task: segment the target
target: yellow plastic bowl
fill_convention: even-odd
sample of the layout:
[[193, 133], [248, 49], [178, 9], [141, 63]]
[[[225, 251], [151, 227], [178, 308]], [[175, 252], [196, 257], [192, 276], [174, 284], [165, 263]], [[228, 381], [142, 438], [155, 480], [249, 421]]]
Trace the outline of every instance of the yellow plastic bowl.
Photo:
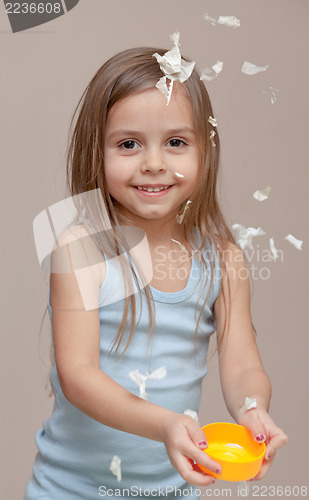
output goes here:
[[265, 443], [257, 443], [246, 428], [240, 425], [231, 423], [220, 422], [207, 425], [202, 428], [206, 437], [208, 448], [204, 450], [211, 458], [222, 466], [222, 471], [219, 475], [199, 464], [197, 464], [204, 472], [216, 478], [229, 481], [243, 481], [248, 480], [257, 475], [261, 468], [266, 448]]

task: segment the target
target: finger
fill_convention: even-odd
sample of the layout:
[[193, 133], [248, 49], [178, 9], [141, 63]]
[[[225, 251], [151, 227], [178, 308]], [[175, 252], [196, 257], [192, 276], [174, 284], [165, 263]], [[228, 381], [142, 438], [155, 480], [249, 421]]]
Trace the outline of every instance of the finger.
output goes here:
[[207, 453], [207, 448], [205, 451], [201, 450], [200, 450], [196, 447], [188, 447], [188, 452], [184, 452], [186, 456], [190, 456], [195, 462], [215, 473], [219, 474], [222, 472], [222, 468], [220, 464], [212, 459], [211, 459]]
[[187, 423], [186, 427], [191, 440], [197, 446], [201, 449], [206, 449], [208, 446], [206, 437], [203, 431], [199, 425], [193, 420], [192, 421], [192, 422]]
[[201, 471], [197, 471], [194, 467], [185, 456], [179, 456], [176, 462], [176, 467], [178, 471], [185, 481], [189, 484], [196, 486], [208, 486], [215, 483], [216, 479], [213, 477], [206, 474], [201, 473]]
[[270, 440], [267, 444], [267, 446], [265, 456], [266, 459], [271, 459], [273, 454], [280, 448], [287, 444], [288, 442], [288, 438], [287, 436], [281, 429], [277, 428], [277, 431], [272, 435]]
[[266, 429], [261, 421], [258, 416], [258, 414], [254, 409], [247, 411], [247, 412], [243, 420], [243, 425], [248, 429], [250, 433], [256, 441], [260, 443], [265, 441], [267, 437]]

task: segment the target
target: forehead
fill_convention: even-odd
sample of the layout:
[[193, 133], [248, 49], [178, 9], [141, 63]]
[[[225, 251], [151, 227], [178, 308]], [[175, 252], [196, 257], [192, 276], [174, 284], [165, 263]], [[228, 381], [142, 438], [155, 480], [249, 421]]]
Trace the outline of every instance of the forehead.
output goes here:
[[148, 89], [124, 98], [117, 102], [110, 110], [107, 117], [107, 127], [112, 128], [127, 123], [136, 127], [139, 123], [144, 127], [146, 123], [150, 125], [154, 123], [160, 123], [162, 127], [168, 128], [177, 125], [189, 126], [194, 128], [192, 105], [182, 84], [174, 84], [171, 98], [168, 106], [166, 97], [156, 88]]

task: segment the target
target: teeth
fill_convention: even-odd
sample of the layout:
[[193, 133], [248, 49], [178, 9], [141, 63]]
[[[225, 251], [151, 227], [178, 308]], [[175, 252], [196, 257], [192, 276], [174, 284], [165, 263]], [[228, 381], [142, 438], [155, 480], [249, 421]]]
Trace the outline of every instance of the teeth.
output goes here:
[[146, 188], [148, 187], [137, 186], [137, 187], [139, 190], [143, 190], [149, 192], [158, 192], [166, 189], [170, 187], [170, 186], [159, 187], [155, 187], [155, 188], [150, 187]]

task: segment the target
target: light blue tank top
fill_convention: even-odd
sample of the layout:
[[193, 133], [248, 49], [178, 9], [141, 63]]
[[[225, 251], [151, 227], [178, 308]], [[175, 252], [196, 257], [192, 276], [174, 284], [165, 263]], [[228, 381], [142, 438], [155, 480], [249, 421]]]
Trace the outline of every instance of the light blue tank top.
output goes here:
[[[138, 293], [136, 297], [137, 318], [140, 318], [127, 351], [120, 360], [118, 353], [109, 353], [111, 345], [120, 325], [123, 313], [124, 299], [116, 301], [121, 286], [121, 276], [113, 260], [106, 260], [106, 276], [100, 291], [100, 368], [117, 382], [134, 394], [139, 395], [139, 388], [129, 376], [130, 371], [138, 370], [142, 374], [150, 373], [165, 365], [167, 373], [166, 378], [148, 380], [146, 390], [149, 401], [179, 413], [188, 409], [198, 411], [201, 397], [202, 382], [207, 372], [206, 358], [210, 336], [214, 332], [213, 307], [219, 292], [220, 268], [215, 257], [215, 278], [206, 306], [202, 308], [209, 286], [210, 278], [207, 274], [208, 284], [202, 292], [205, 281], [201, 280], [201, 263], [196, 255], [192, 260], [191, 272], [185, 289], [171, 293], [163, 292], [151, 287], [155, 305], [155, 325], [150, 345], [148, 331], [149, 318], [145, 292], [142, 291], [142, 309]], [[72, 405], [62, 393], [55, 364], [49, 373], [55, 399], [52, 415], [44, 421], [41, 429], [36, 433], [35, 440], [38, 451], [33, 469], [33, 474], [28, 484], [24, 500], [93, 500], [104, 497], [145, 497], [163, 495], [173, 497], [182, 488], [189, 499], [197, 496], [188, 494], [190, 488], [170, 463], [164, 444], [116, 430], [100, 424]], [[114, 454], [121, 458], [122, 479], [120, 483], [109, 469]], [[196, 343], [195, 341], [195, 327], [202, 309]], [[52, 310], [48, 299], [50, 318]], [[204, 252], [207, 257], [209, 262], [209, 252]], [[114, 301], [109, 300], [114, 293]], [[105, 305], [106, 296], [109, 304]]]

